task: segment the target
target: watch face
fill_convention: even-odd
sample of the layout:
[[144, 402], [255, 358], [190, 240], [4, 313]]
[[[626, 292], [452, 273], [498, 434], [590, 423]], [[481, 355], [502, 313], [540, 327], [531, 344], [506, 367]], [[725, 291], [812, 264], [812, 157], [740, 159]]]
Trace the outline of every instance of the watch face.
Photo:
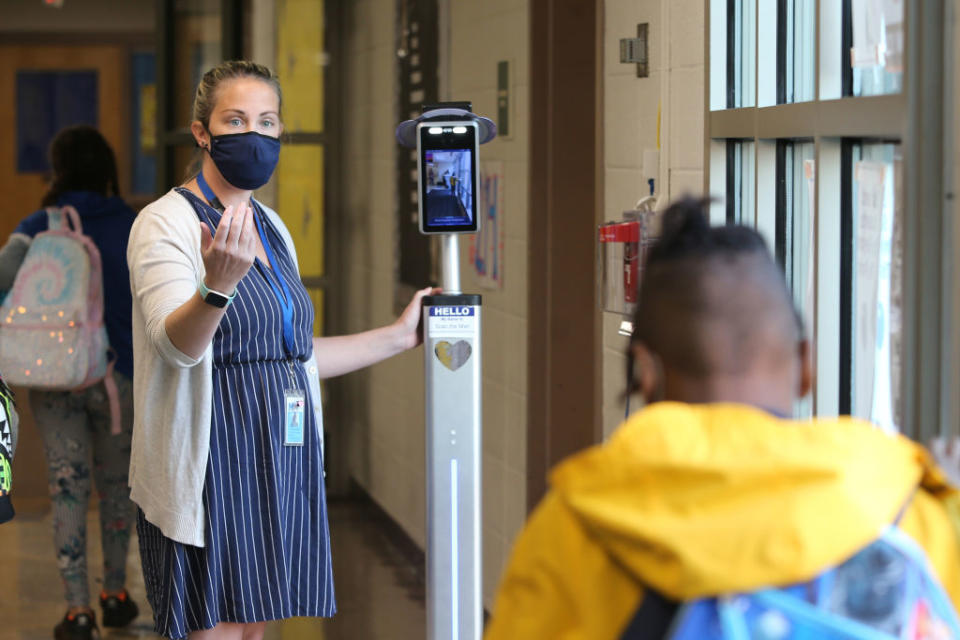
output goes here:
[[218, 308], [222, 308], [226, 306], [230, 299], [222, 295], [215, 292], [209, 291], [203, 299], [206, 303]]

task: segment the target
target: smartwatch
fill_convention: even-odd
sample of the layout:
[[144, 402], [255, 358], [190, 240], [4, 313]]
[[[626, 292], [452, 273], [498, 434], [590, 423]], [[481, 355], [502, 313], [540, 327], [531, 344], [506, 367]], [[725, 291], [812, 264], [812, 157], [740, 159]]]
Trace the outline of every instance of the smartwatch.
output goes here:
[[198, 286], [198, 291], [202, 300], [208, 304], [217, 308], [224, 308], [230, 305], [237, 294], [236, 289], [232, 295], [228, 295], [218, 291], [209, 289], [201, 279]]

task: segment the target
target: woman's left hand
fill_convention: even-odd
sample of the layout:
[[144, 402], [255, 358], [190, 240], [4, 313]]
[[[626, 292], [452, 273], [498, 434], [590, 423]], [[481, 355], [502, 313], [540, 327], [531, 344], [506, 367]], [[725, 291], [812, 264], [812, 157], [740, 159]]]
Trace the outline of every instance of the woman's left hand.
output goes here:
[[393, 323], [365, 332], [342, 336], [318, 337], [313, 338], [315, 358], [318, 373], [321, 379], [342, 375], [377, 363], [422, 343], [423, 336], [420, 324], [422, 313], [422, 301], [425, 296], [437, 294], [443, 291], [439, 288], [427, 287], [416, 292], [402, 313]]
[[405, 349], [416, 347], [424, 340], [421, 325], [422, 309], [422, 298], [428, 295], [435, 295], [441, 293], [443, 289], [432, 287], [427, 287], [416, 292], [410, 302], [392, 326], [400, 333], [401, 346]]

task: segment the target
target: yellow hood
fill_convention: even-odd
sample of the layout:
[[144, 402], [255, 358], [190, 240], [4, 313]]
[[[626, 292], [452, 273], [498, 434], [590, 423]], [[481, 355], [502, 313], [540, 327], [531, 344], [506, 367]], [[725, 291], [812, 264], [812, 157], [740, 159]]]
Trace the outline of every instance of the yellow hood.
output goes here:
[[[660, 402], [632, 416], [606, 444], [588, 450], [560, 464], [551, 475], [552, 489], [596, 543], [604, 548], [627, 572], [672, 598], [682, 599], [806, 580], [851, 555], [894, 521], [924, 476], [926, 463], [921, 449], [903, 437], [889, 435], [853, 418], [794, 423], [742, 405], [691, 405]], [[941, 480], [927, 475], [930, 485]]]

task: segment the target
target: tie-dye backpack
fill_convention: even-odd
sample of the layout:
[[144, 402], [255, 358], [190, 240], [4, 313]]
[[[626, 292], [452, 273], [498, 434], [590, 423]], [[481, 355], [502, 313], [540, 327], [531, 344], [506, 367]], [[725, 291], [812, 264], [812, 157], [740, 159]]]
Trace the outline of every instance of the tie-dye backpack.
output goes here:
[[103, 318], [104, 310], [100, 253], [90, 238], [83, 234], [80, 218], [73, 206], [47, 208], [50, 229], [35, 237], [17, 273], [13, 286], [0, 307], [0, 366], [9, 385], [45, 390], [74, 390], [88, 387], [104, 379], [108, 372], [108, 340]]

